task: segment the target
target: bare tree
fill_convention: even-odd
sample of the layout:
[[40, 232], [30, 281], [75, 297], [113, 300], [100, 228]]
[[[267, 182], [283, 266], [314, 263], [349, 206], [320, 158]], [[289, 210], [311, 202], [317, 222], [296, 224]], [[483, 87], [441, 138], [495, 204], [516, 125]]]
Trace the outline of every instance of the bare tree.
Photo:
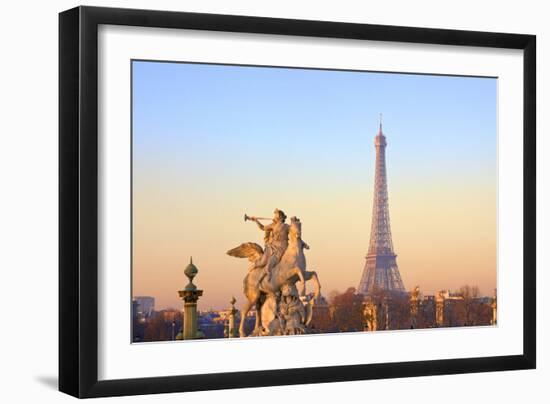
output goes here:
[[144, 337], [144, 341], [148, 342], [155, 341], [161, 341], [170, 340], [170, 334], [167, 328], [166, 323], [162, 314], [157, 314], [150, 318], [145, 328]]
[[478, 317], [480, 310], [480, 303], [479, 299], [480, 295], [479, 288], [476, 286], [464, 285], [459, 290], [457, 294], [462, 297], [463, 323], [462, 325], [467, 326], [476, 325], [479, 321]]
[[340, 331], [363, 331], [363, 296], [360, 294], [356, 294], [356, 289], [352, 287], [347, 289], [344, 293], [332, 296], [330, 302], [330, 306], [333, 324]]

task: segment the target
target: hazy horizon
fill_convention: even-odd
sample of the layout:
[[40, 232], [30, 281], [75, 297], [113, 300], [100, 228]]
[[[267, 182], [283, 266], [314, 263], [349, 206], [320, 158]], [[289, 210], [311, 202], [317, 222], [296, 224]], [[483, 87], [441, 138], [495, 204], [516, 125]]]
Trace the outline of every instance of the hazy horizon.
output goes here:
[[243, 301], [242, 280], [247, 273], [248, 261], [227, 256], [226, 251], [249, 240], [263, 245], [263, 233], [251, 222], [243, 222], [243, 215], [271, 216], [275, 207], [285, 211], [288, 217], [298, 216], [303, 224], [303, 238], [312, 248], [306, 252], [309, 270], [317, 270], [325, 297], [333, 290], [345, 291], [349, 287], [357, 287], [362, 273], [370, 234], [375, 159], [374, 138], [377, 132], [379, 113], [383, 113], [391, 227], [398, 266], [407, 291], [418, 285], [425, 295], [443, 289], [456, 290], [465, 284], [478, 285], [482, 294], [491, 296], [497, 280], [497, 252], [496, 79], [403, 74], [133, 61], [133, 296], [154, 296], [156, 309], [183, 307], [177, 292], [188, 283], [183, 271], [192, 255], [199, 272], [194, 282], [204, 293], [199, 302], [199, 309], [225, 309], [234, 295], [239, 308]]

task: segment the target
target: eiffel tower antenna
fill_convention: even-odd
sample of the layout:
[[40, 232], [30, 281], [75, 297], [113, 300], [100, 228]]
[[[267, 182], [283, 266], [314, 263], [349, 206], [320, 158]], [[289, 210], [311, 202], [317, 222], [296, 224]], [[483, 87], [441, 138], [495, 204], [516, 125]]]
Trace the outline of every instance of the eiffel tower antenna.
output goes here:
[[386, 138], [382, 131], [382, 114], [380, 114], [379, 129], [378, 133], [375, 137], [376, 156], [373, 206], [370, 241], [363, 272], [357, 292], [367, 296], [376, 291], [406, 292], [396, 262], [396, 255], [393, 248], [389, 214], [388, 194], [385, 150], [387, 145]]

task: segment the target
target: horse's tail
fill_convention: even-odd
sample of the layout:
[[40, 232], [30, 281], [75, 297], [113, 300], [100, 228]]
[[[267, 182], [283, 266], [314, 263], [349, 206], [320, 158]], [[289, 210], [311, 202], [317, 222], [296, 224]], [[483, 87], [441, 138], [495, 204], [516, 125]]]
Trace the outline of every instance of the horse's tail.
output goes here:
[[305, 312], [306, 310], [305, 321], [304, 323], [306, 327], [309, 327], [310, 324], [313, 316], [313, 311], [314, 299], [311, 299], [306, 303]]

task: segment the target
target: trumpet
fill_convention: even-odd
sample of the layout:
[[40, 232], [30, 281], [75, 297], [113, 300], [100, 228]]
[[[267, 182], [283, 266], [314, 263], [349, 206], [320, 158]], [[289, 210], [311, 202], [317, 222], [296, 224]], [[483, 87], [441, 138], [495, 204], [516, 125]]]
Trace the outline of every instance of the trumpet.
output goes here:
[[245, 222], [251, 220], [255, 221], [256, 220], [271, 220], [271, 218], [261, 217], [249, 216], [246, 214], [244, 214], [244, 220]]

